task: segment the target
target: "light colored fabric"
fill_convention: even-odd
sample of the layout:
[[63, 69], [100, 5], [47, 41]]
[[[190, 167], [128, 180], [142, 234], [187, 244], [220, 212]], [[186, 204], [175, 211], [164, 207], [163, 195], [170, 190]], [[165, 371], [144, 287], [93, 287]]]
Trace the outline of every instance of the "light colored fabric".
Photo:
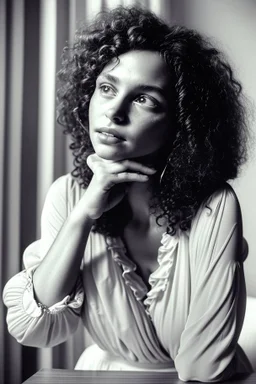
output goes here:
[[[178, 231], [174, 237], [164, 233], [159, 247], [158, 258], [159, 267], [149, 278], [151, 289], [147, 293], [147, 286], [136, 272], [136, 266], [129, 258], [121, 238], [106, 237], [98, 233], [91, 232], [87, 243], [81, 268], [82, 290], [79, 282], [75, 293], [47, 310], [38, 307], [33, 300], [33, 289], [27, 294], [27, 287], [32, 281], [34, 270], [47, 252], [66, 218], [84, 192], [69, 174], [60, 178], [52, 185], [47, 196], [42, 215], [42, 238], [28, 247], [24, 255], [24, 265], [32, 272], [23, 272], [13, 277], [6, 285], [3, 297], [8, 309], [7, 319], [9, 330], [19, 342], [40, 347], [56, 345], [66, 339], [76, 328], [79, 314], [81, 315], [85, 326], [100, 349], [108, 351], [109, 355], [123, 359], [129, 364], [150, 364], [154, 367], [159, 364], [175, 366], [181, 380], [215, 381], [227, 378], [237, 371], [250, 372], [251, 366], [237, 343], [242, 326], [245, 307], [245, 286], [243, 270], [243, 261], [246, 256], [246, 249], [243, 245], [241, 217], [239, 204], [233, 190], [228, 184], [222, 189], [216, 192], [201, 205], [189, 231]], [[98, 369], [98, 360], [88, 365], [85, 358], [83, 369]], [[108, 365], [110, 370], [117, 365]]]
[[239, 343], [243, 349], [249, 359], [255, 372], [256, 370], [256, 297], [247, 296], [247, 301], [246, 310], [243, 327], [239, 339]]
[[176, 371], [174, 367], [170, 367], [170, 363], [159, 363], [155, 364], [135, 362], [129, 362], [122, 357], [111, 354], [109, 351], [103, 350], [96, 344], [93, 344], [85, 349], [85, 350], [81, 355], [75, 367], [76, 370], [84, 370], [84, 366], [88, 370], [106, 370], [139, 371], [143, 371], [170, 372], [174, 372]]

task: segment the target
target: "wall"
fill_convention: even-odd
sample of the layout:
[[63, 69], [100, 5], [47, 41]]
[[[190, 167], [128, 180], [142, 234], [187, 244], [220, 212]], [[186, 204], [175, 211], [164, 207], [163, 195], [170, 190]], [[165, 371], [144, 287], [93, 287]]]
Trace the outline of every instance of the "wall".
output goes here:
[[[256, 101], [256, 1], [250, 0], [243, 1], [235, 0], [172, 0], [172, 23], [179, 23], [194, 28], [210, 37], [215, 44], [227, 55], [235, 71], [236, 76], [240, 79], [246, 94], [251, 104], [250, 110], [255, 109]], [[251, 141], [251, 148], [249, 160], [246, 165], [242, 170], [240, 177], [231, 183], [235, 190], [239, 198], [242, 210], [244, 227], [244, 235], [249, 245], [249, 255], [245, 263], [245, 271], [248, 294], [256, 297], [256, 234], [255, 230], [256, 226], [255, 222], [256, 218], [256, 169], [255, 142]], [[254, 141], [256, 136], [256, 122], [255, 122], [256, 112], [254, 116], [250, 121], [250, 127], [254, 135]]]

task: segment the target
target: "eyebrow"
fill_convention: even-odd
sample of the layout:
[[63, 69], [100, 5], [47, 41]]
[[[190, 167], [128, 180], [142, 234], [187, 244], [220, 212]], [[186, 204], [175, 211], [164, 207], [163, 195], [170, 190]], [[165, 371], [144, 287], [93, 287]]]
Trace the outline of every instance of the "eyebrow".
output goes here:
[[[136, 86], [136, 87], [141, 89], [144, 91], [155, 91], [159, 93], [165, 98], [166, 98], [166, 91], [162, 88], [158, 86], [138, 83]], [[102, 73], [99, 77], [99, 78], [102, 77], [112, 82], [112, 83], [117, 85], [121, 83], [120, 82], [119, 78], [108, 73]]]

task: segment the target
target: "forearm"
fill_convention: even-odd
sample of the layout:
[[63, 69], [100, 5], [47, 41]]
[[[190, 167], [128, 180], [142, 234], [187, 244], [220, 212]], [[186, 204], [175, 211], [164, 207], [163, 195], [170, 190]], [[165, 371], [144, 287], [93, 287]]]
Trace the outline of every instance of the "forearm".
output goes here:
[[86, 245], [93, 221], [85, 215], [81, 219], [81, 208], [78, 204], [72, 212], [62, 227], [47, 254], [36, 270], [33, 277], [34, 293], [37, 300], [41, 303], [49, 307], [59, 301], [72, 292], [78, 277], [81, 263]]

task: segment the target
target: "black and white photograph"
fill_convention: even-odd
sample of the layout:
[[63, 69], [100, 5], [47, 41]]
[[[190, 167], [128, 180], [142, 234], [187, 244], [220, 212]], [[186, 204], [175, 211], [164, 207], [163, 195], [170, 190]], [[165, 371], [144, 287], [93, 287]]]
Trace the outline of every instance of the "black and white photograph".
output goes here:
[[256, 383], [256, 48], [256, 0], [0, 0], [0, 304], [0, 384], [66, 383], [89, 384], [109, 383], [172, 384], [187, 382], [245, 384]]

